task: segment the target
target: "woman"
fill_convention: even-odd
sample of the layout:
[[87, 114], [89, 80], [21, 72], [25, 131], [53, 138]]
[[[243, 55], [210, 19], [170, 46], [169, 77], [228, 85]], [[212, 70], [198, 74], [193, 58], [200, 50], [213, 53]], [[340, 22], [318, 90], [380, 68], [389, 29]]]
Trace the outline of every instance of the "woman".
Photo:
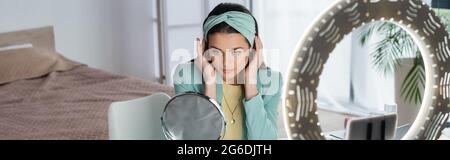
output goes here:
[[176, 93], [182, 93], [190, 91], [201, 93], [215, 100], [219, 103], [224, 114], [227, 122], [226, 132], [224, 136], [225, 140], [262, 139], [277, 139], [277, 125], [278, 113], [277, 108], [279, 104], [282, 82], [280, 73], [271, 70], [262, 63], [262, 43], [258, 36], [258, 28], [256, 20], [246, 8], [238, 4], [226, 3], [222, 3], [214, 8], [205, 20], [203, 28], [204, 34], [204, 40], [197, 38], [197, 57], [193, 62], [178, 65], [174, 75], [174, 85]]

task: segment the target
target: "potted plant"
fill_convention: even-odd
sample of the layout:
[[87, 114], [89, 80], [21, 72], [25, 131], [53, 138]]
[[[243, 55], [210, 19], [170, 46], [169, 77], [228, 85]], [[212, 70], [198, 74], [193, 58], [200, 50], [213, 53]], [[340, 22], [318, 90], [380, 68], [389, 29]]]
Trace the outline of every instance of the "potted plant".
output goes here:
[[[423, 96], [423, 90], [425, 86], [425, 69], [421, 53], [417, 46], [409, 34], [400, 27], [393, 23], [387, 22], [374, 22], [362, 27], [361, 31], [358, 35], [358, 40], [362, 46], [368, 46], [369, 42], [373, 42], [374, 48], [370, 53], [373, 58], [372, 63], [376, 70], [384, 74], [392, 74], [395, 72], [405, 72], [400, 75], [401, 76], [395, 75], [396, 78], [402, 78], [401, 83], [400, 81], [398, 92], [402, 99], [398, 105], [399, 120], [399, 124], [405, 124], [405, 121], [411, 122], [415, 117], [418, 111], [418, 107], [415, 108], [407, 107], [411, 105], [420, 106]], [[444, 8], [450, 8], [450, 3], [435, 0], [433, 3], [434, 10], [440, 18], [442, 23], [446, 26], [447, 31], [450, 31], [450, 9], [443, 9], [441, 4], [444, 3]], [[374, 34], [378, 36], [375, 41], [371, 41]], [[409, 66], [405, 67], [403, 66], [407, 63]], [[404, 71], [406, 67], [408, 70]]]

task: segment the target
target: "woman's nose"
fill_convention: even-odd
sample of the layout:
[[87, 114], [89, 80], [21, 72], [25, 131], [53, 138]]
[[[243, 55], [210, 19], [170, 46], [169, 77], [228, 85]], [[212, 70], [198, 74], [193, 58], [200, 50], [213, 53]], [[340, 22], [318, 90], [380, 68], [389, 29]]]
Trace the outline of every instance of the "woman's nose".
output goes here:
[[235, 64], [236, 60], [236, 57], [234, 56], [230, 56], [229, 54], [225, 56], [224, 57], [224, 64], [223, 62], [224, 68], [233, 68]]

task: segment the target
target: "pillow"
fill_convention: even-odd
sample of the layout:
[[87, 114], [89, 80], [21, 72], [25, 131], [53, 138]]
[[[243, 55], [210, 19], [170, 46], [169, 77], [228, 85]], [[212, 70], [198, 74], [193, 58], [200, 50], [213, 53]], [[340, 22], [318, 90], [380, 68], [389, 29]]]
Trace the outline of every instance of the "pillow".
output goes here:
[[33, 45], [29, 43], [25, 44], [13, 45], [4, 47], [0, 47], [0, 52], [10, 50], [12, 50], [26, 48], [33, 48]]
[[0, 51], [0, 84], [3, 84], [19, 80], [34, 78], [43, 76], [56, 71], [66, 71], [74, 68], [81, 65], [81, 64], [70, 60], [55, 52], [47, 49], [37, 48], [22, 48], [18, 49]]
[[27, 44], [27, 43], [31, 44], [35, 47], [44, 48], [46, 48], [50, 50], [55, 51], [54, 34], [53, 27], [49, 26], [51, 27], [46, 27], [30, 29], [23, 30], [10, 32], [6, 33], [0, 33], [0, 48], [2, 47], [14, 45]]

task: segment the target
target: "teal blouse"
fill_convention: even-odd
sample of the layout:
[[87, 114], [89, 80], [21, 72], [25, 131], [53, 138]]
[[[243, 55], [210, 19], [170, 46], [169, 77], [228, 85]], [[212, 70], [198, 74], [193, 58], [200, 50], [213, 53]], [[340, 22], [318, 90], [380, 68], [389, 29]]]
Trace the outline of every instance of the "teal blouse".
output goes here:
[[[248, 101], [244, 99], [243, 103], [245, 114], [244, 115], [245, 126], [244, 131], [248, 140], [274, 140], [278, 138], [277, 128], [278, 110], [282, 88], [282, 83], [283, 83], [281, 74], [268, 68], [264, 68], [258, 70], [257, 87], [259, 94]], [[204, 94], [204, 84], [200, 72], [194, 64], [195, 63], [185, 63], [177, 66], [173, 76], [175, 91], [178, 94], [190, 91]], [[222, 102], [222, 85], [217, 83], [217, 100], [220, 105]], [[217, 73], [217, 82], [221, 82], [222, 77]]]

